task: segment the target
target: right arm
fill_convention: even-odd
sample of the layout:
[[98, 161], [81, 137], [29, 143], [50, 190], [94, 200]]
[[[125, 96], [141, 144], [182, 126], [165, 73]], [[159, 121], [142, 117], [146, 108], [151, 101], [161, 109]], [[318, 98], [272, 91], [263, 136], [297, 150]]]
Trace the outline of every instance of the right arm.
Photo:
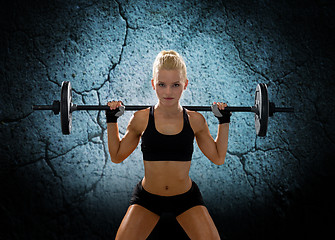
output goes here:
[[116, 163], [120, 163], [128, 157], [136, 148], [140, 140], [143, 130], [142, 132], [143, 119], [141, 111], [135, 112], [131, 119], [129, 123], [124, 137], [120, 140], [119, 134], [118, 123], [107, 123], [108, 147], [112, 162]]

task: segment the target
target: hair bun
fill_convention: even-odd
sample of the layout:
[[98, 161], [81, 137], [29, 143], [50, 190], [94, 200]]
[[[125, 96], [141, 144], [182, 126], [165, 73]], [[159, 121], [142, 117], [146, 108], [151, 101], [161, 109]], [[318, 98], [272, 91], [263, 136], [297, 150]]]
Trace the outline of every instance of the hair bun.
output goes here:
[[162, 53], [163, 57], [165, 55], [170, 55], [179, 56], [179, 54], [173, 50], [169, 50], [167, 51], [163, 50]]
[[156, 58], [153, 65], [153, 79], [156, 79], [157, 74], [160, 69], [173, 70], [179, 70], [181, 73], [181, 78], [185, 80], [186, 78], [187, 80], [187, 72], [185, 63], [183, 59], [176, 51], [172, 50], [162, 50], [156, 57]]

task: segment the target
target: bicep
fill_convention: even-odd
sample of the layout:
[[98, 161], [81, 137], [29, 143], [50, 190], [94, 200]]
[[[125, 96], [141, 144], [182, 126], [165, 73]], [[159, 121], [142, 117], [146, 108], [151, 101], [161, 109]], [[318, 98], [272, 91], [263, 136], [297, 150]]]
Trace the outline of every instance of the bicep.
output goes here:
[[123, 160], [127, 158], [136, 148], [139, 143], [141, 135], [141, 131], [139, 129], [138, 122], [133, 116], [128, 125], [126, 132], [124, 136], [121, 140], [119, 149], [117, 154], [117, 158]]
[[216, 144], [213, 138], [210, 133], [206, 120], [202, 117], [198, 122], [197, 124], [198, 130], [195, 135], [196, 141], [199, 148], [206, 157], [213, 162], [218, 158], [218, 153]]

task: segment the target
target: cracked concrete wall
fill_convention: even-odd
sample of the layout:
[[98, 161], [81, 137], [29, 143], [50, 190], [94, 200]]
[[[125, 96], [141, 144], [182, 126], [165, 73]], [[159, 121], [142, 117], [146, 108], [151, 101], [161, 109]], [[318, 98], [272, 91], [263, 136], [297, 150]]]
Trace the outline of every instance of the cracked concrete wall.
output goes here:
[[[50, 112], [33, 112], [30, 107], [35, 104], [51, 104], [53, 100], [59, 99], [61, 82], [67, 80], [72, 82], [74, 103], [79, 104], [104, 104], [111, 99], [121, 99], [127, 104], [155, 104], [155, 93], [150, 89], [151, 67], [155, 57], [162, 49], [174, 49], [184, 56], [188, 68], [189, 86], [182, 99], [183, 105], [209, 105], [212, 101], [225, 100], [230, 106], [253, 105], [256, 84], [262, 82], [268, 84], [270, 100], [281, 106], [292, 106], [297, 111], [293, 114], [276, 114], [270, 120], [267, 138], [255, 136], [253, 114], [234, 112], [230, 127], [228, 152], [225, 165], [217, 166], [209, 162], [196, 146], [189, 175], [198, 185], [222, 238], [231, 239], [280, 238], [290, 236], [328, 235], [334, 212], [334, 197], [328, 194], [334, 174], [335, 111], [334, 106], [334, 10], [328, 1], [222, 1], [106, 1], [14, 1], [1, 9], [1, 58], [0, 119], [1, 193], [0, 208], [2, 229], [0, 237], [6, 239], [112, 239], [125, 213], [134, 186], [144, 175], [142, 156], [139, 148], [122, 164], [112, 164], [108, 155], [106, 126], [104, 113], [95, 111], [82, 111], [73, 113], [73, 131], [68, 137], [61, 134], [59, 117]], [[203, 113], [215, 138], [217, 129], [217, 120], [209, 113]], [[119, 121], [121, 137], [124, 133], [132, 112], [127, 112]]]

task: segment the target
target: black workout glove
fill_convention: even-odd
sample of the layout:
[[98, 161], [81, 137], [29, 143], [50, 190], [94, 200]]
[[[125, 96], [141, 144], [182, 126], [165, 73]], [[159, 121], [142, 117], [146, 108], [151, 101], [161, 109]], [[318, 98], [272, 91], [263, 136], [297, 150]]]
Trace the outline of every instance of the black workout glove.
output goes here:
[[119, 117], [123, 115], [125, 110], [125, 107], [123, 106], [118, 107], [117, 109], [113, 110], [107, 109], [106, 112], [106, 122], [109, 123], [116, 123], [118, 118]]
[[228, 123], [230, 123], [230, 116], [233, 114], [229, 111], [221, 111], [219, 110], [217, 105], [215, 104], [214, 103], [211, 107], [213, 114], [214, 112], [215, 117], [217, 117], [219, 121], [219, 124]]

